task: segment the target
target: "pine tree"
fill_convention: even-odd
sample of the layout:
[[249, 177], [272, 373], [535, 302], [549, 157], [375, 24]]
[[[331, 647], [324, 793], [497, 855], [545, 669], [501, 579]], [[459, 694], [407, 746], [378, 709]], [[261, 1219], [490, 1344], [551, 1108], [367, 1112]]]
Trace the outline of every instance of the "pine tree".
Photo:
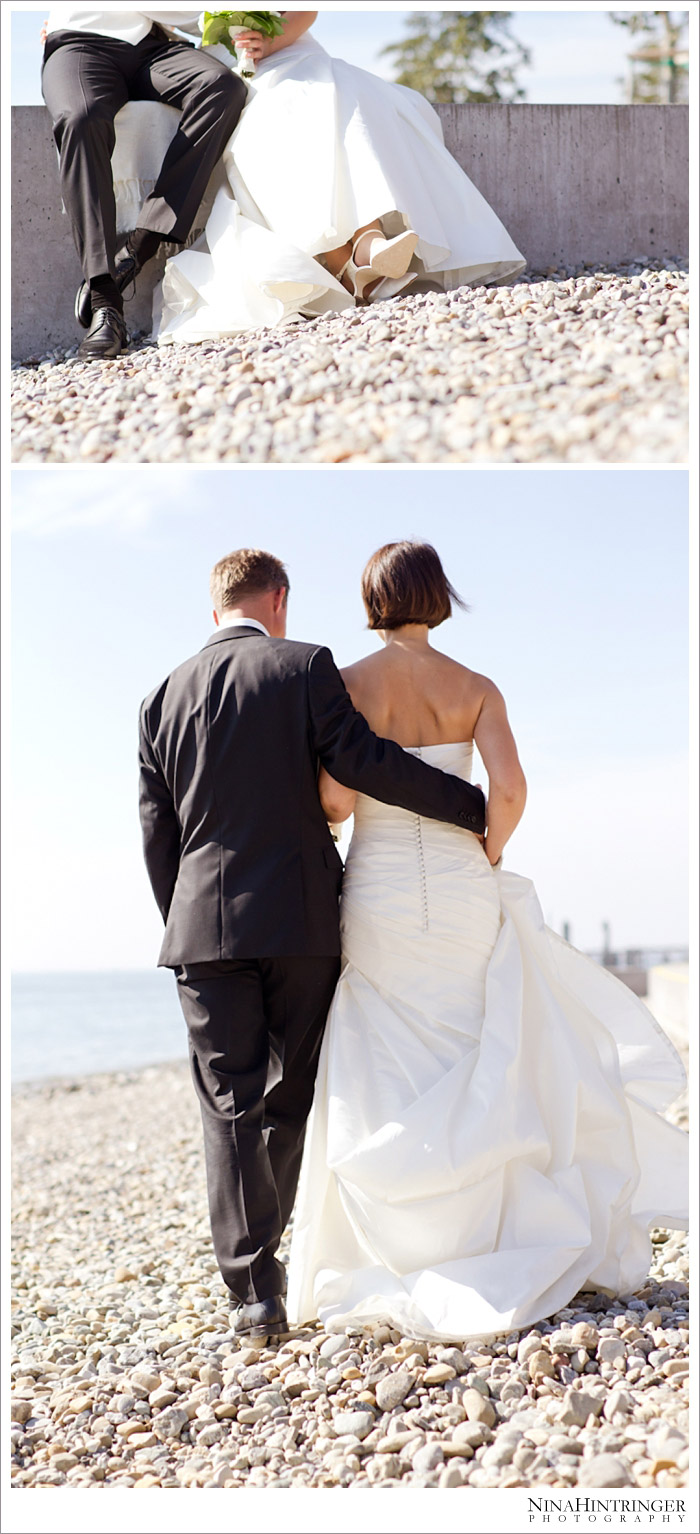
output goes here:
[[415, 12], [406, 20], [406, 34], [402, 41], [390, 45], [382, 51], [394, 61], [396, 83], [414, 88], [432, 101], [454, 103], [512, 101], [524, 98], [524, 91], [517, 83], [516, 70], [529, 62], [529, 52], [511, 34], [512, 13], [505, 11], [475, 10], [466, 12], [444, 11]]

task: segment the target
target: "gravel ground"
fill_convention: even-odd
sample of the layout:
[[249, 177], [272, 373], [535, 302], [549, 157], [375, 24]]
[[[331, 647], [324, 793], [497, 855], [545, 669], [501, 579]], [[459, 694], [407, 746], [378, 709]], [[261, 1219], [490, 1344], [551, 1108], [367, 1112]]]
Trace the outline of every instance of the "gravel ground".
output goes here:
[[[446, 1347], [405, 1339], [388, 1324], [332, 1334], [313, 1326], [297, 1331], [278, 1349], [255, 1350], [231, 1341], [223, 1287], [211, 1253], [198, 1112], [185, 1063], [18, 1089], [14, 1096], [15, 1204], [12, 1430], [15, 1487], [525, 1487], [677, 1487], [685, 1484], [688, 1461], [688, 1240], [679, 1233], [655, 1230], [653, 1272], [639, 1293], [623, 1302], [587, 1292], [536, 1328], [483, 1345], [467, 1339]], [[688, 1123], [683, 1100], [670, 1113], [676, 1123]]]
[[685, 462], [687, 453], [688, 283], [681, 260], [530, 274], [509, 287], [460, 289], [449, 295], [419, 293], [279, 329], [254, 329], [232, 340], [159, 349], [145, 338], [135, 339], [125, 354], [112, 362], [79, 364], [72, 349], [14, 365], [13, 458], [17, 463], [180, 462], [194, 463]]

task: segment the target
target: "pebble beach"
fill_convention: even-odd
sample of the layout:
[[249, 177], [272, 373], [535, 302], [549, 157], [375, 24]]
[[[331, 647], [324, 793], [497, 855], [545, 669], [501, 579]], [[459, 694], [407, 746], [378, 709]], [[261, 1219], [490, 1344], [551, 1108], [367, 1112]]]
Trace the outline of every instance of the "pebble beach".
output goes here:
[[[198, 1109], [185, 1062], [177, 1062], [132, 1072], [21, 1085], [13, 1092], [14, 1216], [11, 1418], [13, 1485], [24, 1488], [353, 1488], [678, 1487], [686, 1484], [688, 1461], [688, 1245], [683, 1233], [655, 1229], [651, 1273], [639, 1292], [619, 1299], [587, 1291], [538, 1326], [484, 1343], [469, 1338], [436, 1345], [403, 1337], [387, 1323], [335, 1332], [314, 1324], [294, 1331], [279, 1347], [260, 1350], [234, 1342], [228, 1327], [227, 1298], [211, 1251]], [[685, 1097], [668, 1112], [674, 1123], [688, 1127]]]
[[227, 340], [161, 348], [139, 335], [119, 358], [96, 364], [76, 361], [77, 346], [12, 364], [12, 461], [23, 464], [114, 463], [362, 464], [373, 463], [680, 463], [687, 462], [688, 268], [680, 257], [666, 262], [639, 259], [617, 267], [570, 267], [530, 273], [509, 286], [462, 288], [449, 294], [419, 293], [282, 327], [252, 330]]

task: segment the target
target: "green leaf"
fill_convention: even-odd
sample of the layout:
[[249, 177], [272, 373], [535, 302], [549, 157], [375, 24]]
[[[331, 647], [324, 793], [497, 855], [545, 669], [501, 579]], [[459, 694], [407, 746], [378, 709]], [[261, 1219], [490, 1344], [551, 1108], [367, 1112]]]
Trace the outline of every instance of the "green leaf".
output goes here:
[[234, 25], [257, 31], [266, 36], [273, 37], [281, 35], [286, 21], [275, 13], [264, 11], [239, 11], [227, 10], [213, 12], [205, 11], [202, 32], [202, 42], [206, 46], [216, 43], [224, 43], [235, 58], [236, 54], [235, 45], [229, 34], [229, 28]]

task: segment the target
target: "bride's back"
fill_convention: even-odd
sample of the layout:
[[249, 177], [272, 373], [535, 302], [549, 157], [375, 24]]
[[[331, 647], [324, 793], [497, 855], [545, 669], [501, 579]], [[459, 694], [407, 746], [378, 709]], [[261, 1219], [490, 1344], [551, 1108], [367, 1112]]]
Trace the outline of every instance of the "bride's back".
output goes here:
[[394, 632], [381, 653], [364, 658], [343, 671], [343, 676], [354, 703], [376, 733], [396, 741], [403, 746], [424, 746], [471, 741], [488, 684], [487, 679], [418, 640], [418, 630], [413, 637], [408, 629]]

